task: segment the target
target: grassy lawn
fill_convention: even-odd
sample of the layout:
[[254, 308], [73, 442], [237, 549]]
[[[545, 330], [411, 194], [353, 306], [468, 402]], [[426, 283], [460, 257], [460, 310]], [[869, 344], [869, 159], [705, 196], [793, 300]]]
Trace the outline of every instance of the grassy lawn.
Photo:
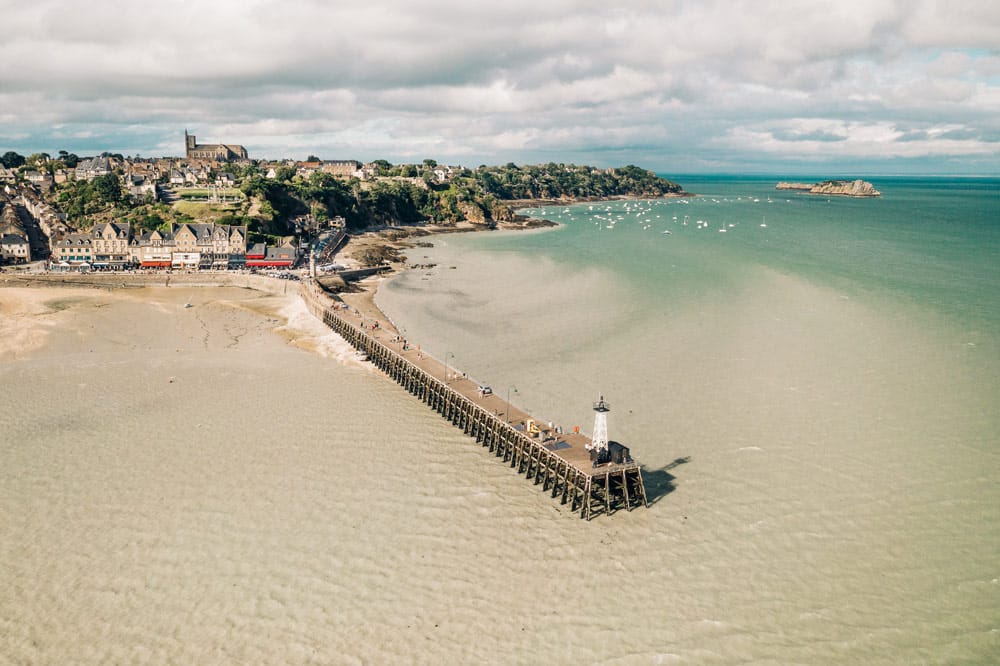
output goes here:
[[213, 194], [228, 199], [236, 199], [241, 200], [245, 197], [242, 191], [236, 188], [219, 188], [214, 192], [207, 188], [187, 188], [175, 190], [178, 196], [183, 199], [203, 199], [207, 198]]
[[212, 203], [180, 200], [173, 204], [174, 209], [195, 219], [201, 220], [221, 217], [225, 215], [239, 213], [241, 206], [241, 202], [227, 203]]

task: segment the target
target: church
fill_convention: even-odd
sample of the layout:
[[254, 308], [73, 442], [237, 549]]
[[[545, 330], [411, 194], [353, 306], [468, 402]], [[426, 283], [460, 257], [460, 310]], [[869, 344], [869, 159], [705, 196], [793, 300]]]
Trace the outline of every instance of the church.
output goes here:
[[244, 146], [240, 145], [212, 144], [197, 144], [195, 135], [189, 135], [186, 129], [184, 133], [185, 138], [186, 156], [187, 160], [230, 161], [248, 159], [248, 154]]

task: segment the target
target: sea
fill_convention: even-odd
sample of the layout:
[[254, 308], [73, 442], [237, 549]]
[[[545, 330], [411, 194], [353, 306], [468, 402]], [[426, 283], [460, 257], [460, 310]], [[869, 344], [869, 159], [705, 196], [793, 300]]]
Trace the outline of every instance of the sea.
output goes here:
[[[413, 344], [541, 418], [589, 432], [599, 395], [609, 401], [609, 437], [626, 445], [642, 467], [650, 506], [584, 521], [355, 356], [294, 299], [242, 289], [161, 288], [110, 292], [65, 290], [14, 322], [34, 341], [0, 362], [0, 654], [13, 663], [554, 664], [991, 664], [1000, 656], [1000, 179], [868, 177], [883, 196], [873, 199], [827, 198], [774, 189], [775, 177], [670, 176], [696, 197], [584, 203], [523, 210], [557, 224], [542, 230], [439, 235], [407, 252], [412, 269], [382, 280], [375, 300]], [[22, 312], [7, 291], [0, 289], [0, 311]]]
[[[448, 236], [415, 253], [414, 262], [435, 267], [402, 274], [380, 289], [378, 302], [414, 339], [539, 416], [589, 431], [598, 395], [610, 401], [609, 432], [642, 463], [651, 495], [650, 508], [570, 528], [563, 546], [545, 554], [565, 562], [554, 576], [567, 584], [555, 607], [581, 603], [603, 618], [601, 659], [614, 663], [612, 644], [653, 663], [988, 663], [1000, 660], [1000, 184], [997, 179], [872, 178], [881, 198], [830, 198], [774, 188], [776, 178], [686, 176], [675, 179], [697, 197], [588, 203], [521, 210], [559, 225], [541, 232]], [[586, 539], [595, 530], [603, 534], [600, 546]]]

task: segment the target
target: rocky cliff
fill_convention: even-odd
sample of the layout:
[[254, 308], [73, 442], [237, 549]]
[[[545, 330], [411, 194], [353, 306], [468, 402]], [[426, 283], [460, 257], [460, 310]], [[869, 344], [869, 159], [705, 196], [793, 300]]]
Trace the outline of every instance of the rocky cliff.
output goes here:
[[776, 184], [775, 189], [782, 190], [797, 190], [807, 192], [811, 194], [856, 197], [878, 197], [882, 194], [869, 182], [858, 179], [853, 181], [831, 180], [813, 184], [781, 182]]

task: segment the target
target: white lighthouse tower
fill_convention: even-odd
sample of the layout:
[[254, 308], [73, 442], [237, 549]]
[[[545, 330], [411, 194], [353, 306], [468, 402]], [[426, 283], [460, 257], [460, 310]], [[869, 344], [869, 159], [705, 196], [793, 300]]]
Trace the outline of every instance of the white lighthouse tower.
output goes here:
[[610, 406], [605, 400], [602, 394], [594, 404], [595, 419], [592, 440], [585, 448], [591, 451], [596, 451], [599, 456], [602, 456], [608, 447], [607, 413], [610, 411]]

